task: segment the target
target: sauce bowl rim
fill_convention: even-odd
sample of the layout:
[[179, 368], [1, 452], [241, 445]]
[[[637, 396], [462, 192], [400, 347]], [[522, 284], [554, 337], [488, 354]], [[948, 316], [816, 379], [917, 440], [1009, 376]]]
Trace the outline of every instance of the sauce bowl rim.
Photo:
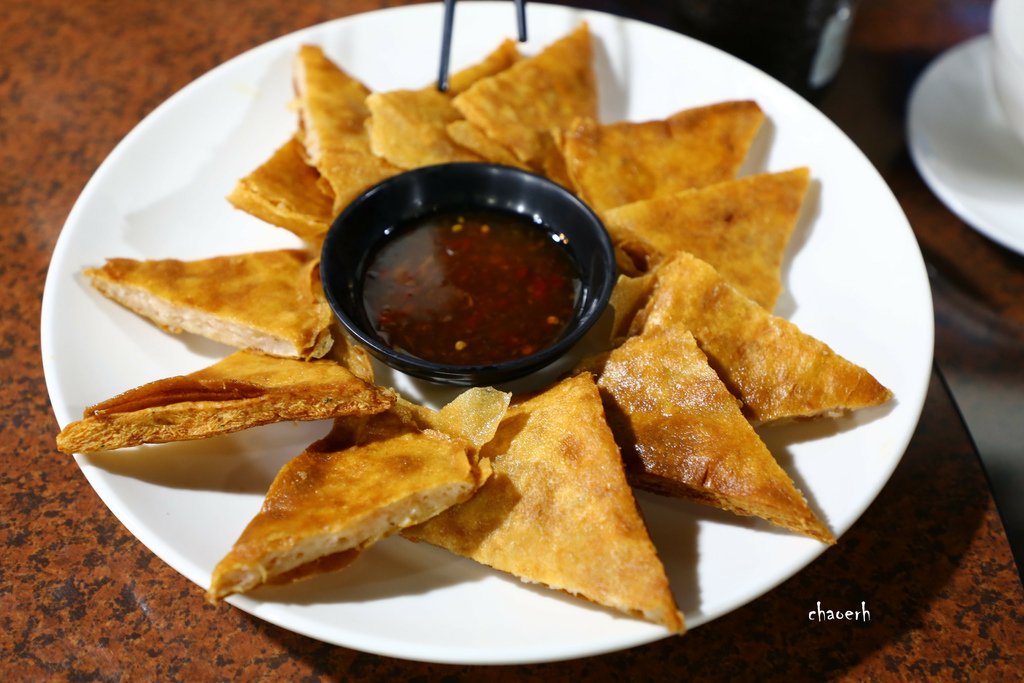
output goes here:
[[[335, 316], [350, 335], [382, 363], [414, 377], [440, 383], [469, 386], [484, 386], [520, 378], [549, 365], [566, 354], [595, 325], [607, 306], [617, 277], [614, 249], [609, 235], [597, 213], [573, 192], [544, 176], [512, 166], [478, 162], [453, 162], [420, 167], [402, 172], [381, 181], [359, 195], [336, 216], [324, 238], [320, 254], [320, 278], [325, 297]], [[571, 247], [569, 251], [580, 278], [579, 300], [563, 333], [555, 342], [531, 354], [496, 363], [470, 364], [452, 364], [427, 360], [395, 349], [377, 337], [368, 321], [360, 320], [360, 313], [365, 318], [361, 294], [362, 282], [373, 246], [390, 234], [386, 228], [379, 228], [369, 247], [358, 254], [358, 267], [336, 273], [334, 254], [345, 244], [338, 244], [354, 219], [370, 202], [384, 202], [388, 193], [424, 177], [445, 177], [461, 178], [518, 179], [519, 184], [503, 183], [510, 192], [516, 189], [539, 189], [558, 199], [561, 210], [584, 219], [573, 226], [575, 230], [585, 230], [594, 240], [594, 248], [588, 250], [586, 260]], [[456, 203], [422, 204], [412, 208], [414, 215], [391, 221], [391, 225], [447, 208], [455, 208]], [[506, 211], [511, 209], [477, 201], [457, 204], [461, 208]], [[540, 216], [539, 229], [557, 230], [546, 217]], [[537, 225], [537, 214], [515, 211]], [[410, 211], [408, 206], [399, 206], [393, 212]]]

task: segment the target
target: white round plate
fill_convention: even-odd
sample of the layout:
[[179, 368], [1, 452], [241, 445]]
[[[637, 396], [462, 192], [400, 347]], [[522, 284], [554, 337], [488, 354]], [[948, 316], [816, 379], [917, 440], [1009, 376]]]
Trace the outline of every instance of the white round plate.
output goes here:
[[[722, 52], [669, 31], [607, 15], [536, 3], [529, 6], [530, 54], [588, 20], [594, 34], [602, 119], [659, 119], [680, 109], [730, 99], [755, 99], [768, 117], [743, 173], [808, 165], [815, 180], [787, 257], [784, 280], [787, 291], [776, 310], [870, 371], [896, 394], [892, 404], [843, 419], [761, 430], [770, 447], [838, 537], [845, 532], [877, 495], [901, 457], [919, 418], [930, 373], [933, 345], [931, 298], [923, 263], [906, 218], [886, 185], [858, 149], [822, 114], [776, 81]], [[187, 259], [297, 245], [293, 236], [231, 208], [224, 199], [237, 179], [251, 171], [291, 135], [297, 123], [290, 112], [290, 61], [300, 43], [319, 43], [338, 64], [376, 90], [422, 86], [435, 79], [442, 13], [440, 5], [420, 5], [353, 16], [290, 34], [233, 59], [184, 88], [140, 123], [108, 157], [84, 190], [68, 219], [53, 255], [43, 300], [42, 347], [48, 389], [60, 425], [79, 417], [86, 406], [144, 382], [197, 370], [231, 351], [191, 335], [171, 336], [92, 291], [80, 272], [110, 256]], [[664, 629], [541, 587], [531, 586], [439, 549], [393, 537], [373, 547], [346, 571], [229, 600], [239, 608], [290, 630], [358, 650], [411, 659], [455, 663], [515, 663], [582, 657], [664, 638]], [[199, 586], [206, 587], [213, 568], [260, 506], [263, 494], [280, 466], [328, 430], [329, 423], [277, 424], [214, 439], [77, 458], [83, 473], [113, 513], [152, 551]], [[638, 498], [690, 629], [752, 600], [799, 571], [825, 549], [812, 540], [695, 504], [643, 494]], [[516, 30], [513, 4], [480, 2], [458, 6], [452, 67], [473, 63]]]
[[926, 183], [943, 203], [969, 225], [992, 240], [1024, 255], [1024, 142], [1016, 137], [1005, 118], [995, 93], [991, 71], [992, 37], [983, 34], [946, 51], [931, 63], [915, 85], [910, 98], [907, 133], [912, 158]]

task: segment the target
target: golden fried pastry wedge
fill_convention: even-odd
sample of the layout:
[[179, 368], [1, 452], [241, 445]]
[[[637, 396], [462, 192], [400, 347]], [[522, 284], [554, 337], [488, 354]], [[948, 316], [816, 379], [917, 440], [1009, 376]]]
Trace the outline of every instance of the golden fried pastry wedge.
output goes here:
[[396, 402], [394, 392], [376, 387], [358, 378], [342, 365], [330, 360], [303, 361], [273, 357], [246, 351], [239, 351], [211, 366], [190, 374], [154, 381], [87, 408], [83, 419], [67, 425], [57, 437], [57, 447], [65, 453], [88, 453], [140, 445], [207, 438], [273, 422], [326, 419], [349, 415], [368, 415], [384, 411]]
[[809, 169], [800, 168], [786, 172], [761, 174], [633, 203], [605, 211], [602, 218], [614, 241], [629, 254], [642, 270], [647, 270], [659, 261], [677, 251], [686, 251], [709, 263], [735, 287], [769, 311], [773, 309], [781, 290], [781, 266], [785, 250], [798, 218], [809, 183]]
[[318, 166], [322, 176], [329, 184], [333, 197], [333, 213], [338, 214], [361, 194], [378, 183], [402, 171], [371, 153], [352, 152], [345, 149], [324, 153]]
[[[489, 389], [471, 389], [437, 413], [402, 403], [392, 411], [362, 420], [338, 420], [332, 432], [285, 465], [273, 481], [260, 511], [248, 525], [226, 557], [215, 568], [207, 596], [211, 600], [252, 589], [264, 583], [278, 584], [345, 567], [365, 548], [407, 526], [423, 522], [443, 510], [468, 498], [482, 483], [491, 470], [476, 466], [477, 439], [490, 440], [507, 407], [509, 395]], [[458, 426], [449, 433], [423, 425], [423, 420]]]
[[571, 181], [582, 198], [598, 211], [731, 179], [735, 177], [763, 121], [764, 113], [753, 101], [729, 101], [681, 111], [663, 120], [601, 124], [592, 117], [578, 119], [562, 133], [562, 151]]
[[659, 328], [681, 325], [691, 332], [731, 392], [742, 400], [745, 414], [757, 424], [790, 418], [838, 415], [851, 410], [883, 404], [893, 395], [864, 369], [838, 355], [824, 343], [802, 332], [796, 325], [773, 315], [734, 288], [709, 264], [685, 252], [680, 252], [658, 266], [656, 287], [648, 303], [633, 321], [633, 331], [647, 333]]
[[633, 277], [621, 274], [616, 281], [609, 300], [609, 304], [613, 312], [613, 320], [610, 335], [610, 341], [613, 346], [618, 344], [630, 334], [633, 320], [639, 312], [646, 304], [654, 288], [656, 281], [655, 271]]
[[406, 529], [402, 534], [413, 540], [429, 542], [533, 583], [540, 583], [664, 626], [674, 632], [683, 632], [683, 619], [674, 602], [665, 573], [623, 473], [620, 455], [605, 420], [601, 401], [591, 375], [584, 373], [563, 381], [544, 392], [512, 405], [492, 441], [484, 447], [481, 458], [489, 459], [494, 473], [473, 497], [418, 526]]
[[365, 101], [371, 115], [367, 122], [372, 152], [403, 170], [434, 164], [485, 160], [482, 156], [459, 144], [449, 136], [446, 129], [449, 124], [462, 120], [462, 116], [452, 105], [451, 99], [480, 79], [497, 73], [507, 68], [518, 59], [518, 52], [512, 40], [506, 40], [480, 63], [452, 75], [447, 92], [439, 92], [434, 84], [418, 90], [400, 90], [370, 94]]
[[548, 46], [535, 56], [520, 60], [507, 69], [493, 76], [479, 80], [453, 100], [453, 104], [469, 123], [495, 142], [511, 151], [519, 161], [539, 170], [556, 166], [560, 161], [552, 161], [560, 155], [550, 130], [568, 127], [576, 117], [597, 117], [597, 93], [592, 61], [591, 36], [586, 23], [576, 30]]
[[273, 154], [269, 159], [248, 175], [239, 180], [228, 197], [229, 202], [237, 208], [268, 223], [288, 230], [316, 248], [320, 245], [333, 219], [333, 196], [324, 192], [319, 181], [320, 175], [315, 168], [306, 163], [301, 142], [292, 137]]
[[326, 57], [321, 48], [304, 44], [294, 59], [293, 75], [300, 121], [300, 135], [308, 162], [315, 166], [333, 195], [332, 213], [337, 214], [363, 191], [401, 170], [372, 153], [364, 122], [370, 113], [364, 102], [370, 91]]
[[275, 250], [209, 258], [193, 261], [170, 259], [141, 261], [123, 258], [110, 258], [102, 267], [86, 269], [85, 274], [98, 291], [170, 332], [191, 332], [238, 348], [255, 349], [271, 355], [299, 358], [323, 357], [333, 343], [329, 328], [333, 317], [319, 285], [317, 262], [301, 250]]
[[[510, 39], [504, 39], [495, 50], [490, 53], [480, 62], [460, 70], [450, 76], [446, 95], [453, 98], [466, 90], [481, 79], [492, 76], [508, 68], [518, 61], [521, 57], [515, 42]], [[428, 88], [436, 91], [436, 84], [431, 84]]]
[[207, 597], [212, 600], [247, 591], [265, 583], [282, 583], [346, 566], [363, 549], [409, 524], [420, 522], [472, 494], [477, 482], [463, 445], [439, 433], [412, 433], [353, 447], [329, 437], [315, 443], [284, 466], [276, 477], [258, 514], [246, 527], [228, 555], [215, 567]]
[[296, 54], [293, 63], [293, 84], [296, 92], [299, 121], [300, 136], [309, 159], [316, 165], [324, 154], [340, 148], [364, 153], [370, 149], [364, 125], [368, 111], [364, 103], [371, 90], [332, 62], [318, 45], [302, 45]]
[[446, 132], [449, 138], [461, 147], [467, 149], [485, 161], [520, 168], [524, 170], [532, 170], [529, 165], [519, 160], [511, 150], [490, 138], [481, 130], [466, 120], [461, 118], [450, 123], [446, 127]]
[[712, 369], [691, 334], [677, 324], [630, 338], [609, 354], [596, 370], [609, 424], [619, 444], [630, 484], [659, 493], [689, 499], [743, 515], [754, 515], [785, 528], [831, 544], [834, 537], [812, 511], [741, 412], [739, 404]]
[[366, 349], [352, 338], [339, 322], [335, 321], [331, 324], [331, 332], [334, 342], [323, 358], [334, 361], [345, 367], [357, 377], [371, 384], [374, 384], [375, 374], [372, 358]]
[[373, 153], [402, 169], [411, 169], [427, 165], [454, 162], [483, 162], [482, 157], [453, 141], [446, 131], [447, 125], [463, 118], [454, 108], [449, 97], [435, 89], [428, 88], [421, 90], [402, 90], [371, 94], [366, 101], [372, 117], [367, 122]]

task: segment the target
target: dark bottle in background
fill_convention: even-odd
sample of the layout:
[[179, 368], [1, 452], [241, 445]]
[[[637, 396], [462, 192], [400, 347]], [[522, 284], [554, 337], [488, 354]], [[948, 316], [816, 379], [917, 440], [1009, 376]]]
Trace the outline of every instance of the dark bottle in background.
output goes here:
[[854, 5], [852, 0], [678, 0], [672, 4], [674, 29], [718, 47], [766, 71], [802, 94], [814, 94], [830, 83], [839, 67], [845, 47], [847, 35], [853, 19]]
[[765, 71], [804, 96], [812, 99], [832, 81], [840, 65], [854, 16], [856, 0], [622, 0], [617, 2], [593, 3], [596, 7], [664, 26], [720, 48]]

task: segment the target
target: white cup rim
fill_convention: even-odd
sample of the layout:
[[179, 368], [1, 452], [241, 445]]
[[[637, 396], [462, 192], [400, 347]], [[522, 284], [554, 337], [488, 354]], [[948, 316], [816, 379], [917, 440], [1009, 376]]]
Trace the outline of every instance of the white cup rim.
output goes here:
[[1024, 0], [995, 0], [991, 13], [991, 32], [997, 47], [1004, 57], [1024, 70]]

